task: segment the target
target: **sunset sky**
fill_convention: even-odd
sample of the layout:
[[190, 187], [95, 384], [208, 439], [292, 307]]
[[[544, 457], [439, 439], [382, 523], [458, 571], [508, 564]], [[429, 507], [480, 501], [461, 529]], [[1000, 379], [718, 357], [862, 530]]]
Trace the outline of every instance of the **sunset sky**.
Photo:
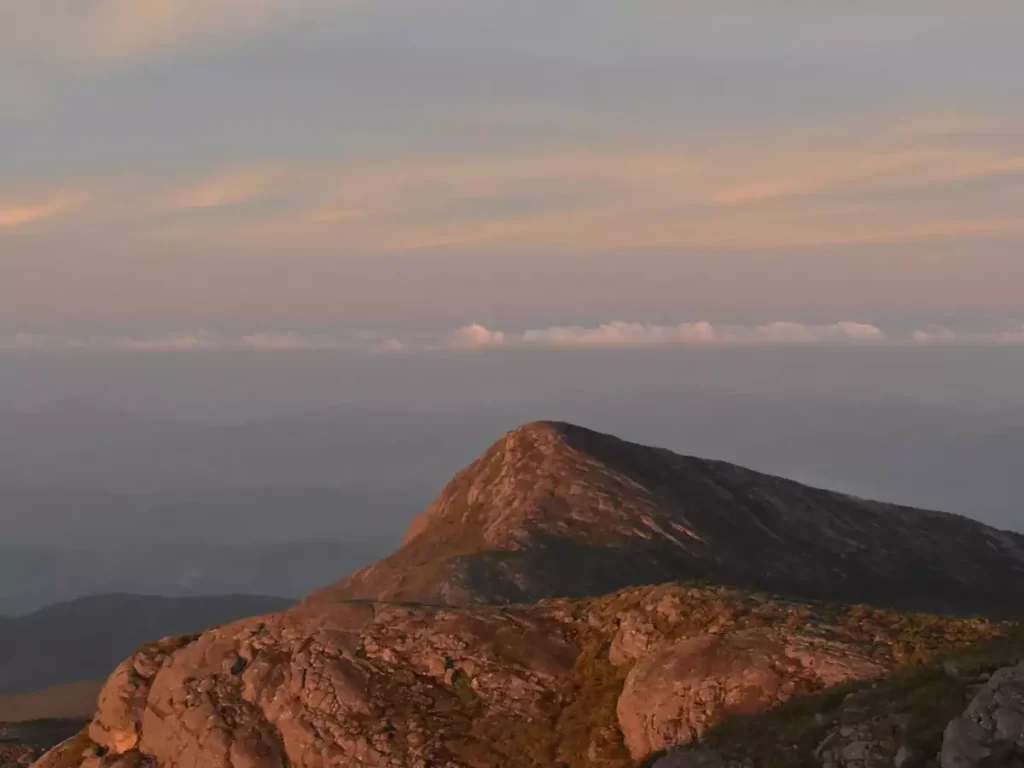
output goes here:
[[863, 0], [543, 0], [0, 0], [0, 346], [83, 345], [182, 349], [226, 345], [273, 348], [359, 345], [385, 352], [442, 346], [803, 342], [1024, 343], [1024, 4], [1018, 0]]

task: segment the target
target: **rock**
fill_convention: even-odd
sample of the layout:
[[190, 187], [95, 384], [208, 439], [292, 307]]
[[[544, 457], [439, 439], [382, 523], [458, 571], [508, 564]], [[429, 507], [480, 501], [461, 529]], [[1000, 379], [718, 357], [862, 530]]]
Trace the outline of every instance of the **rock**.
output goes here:
[[1001, 766], [1024, 765], [1024, 663], [1003, 668], [993, 674], [973, 699], [963, 714], [951, 722], [945, 731], [940, 759], [941, 768], [980, 768], [984, 766]]
[[635, 759], [674, 745], [686, 744], [698, 738], [712, 725], [728, 715], [753, 713], [800, 694], [851, 679], [860, 679], [880, 674], [883, 668], [859, 652], [847, 646], [781, 632], [749, 631], [723, 636], [700, 636], [682, 641], [639, 662], [628, 677], [617, 707], [619, 721], [630, 753]]
[[906, 761], [906, 755], [900, 762], [899, 755], [899, 748], [894, 742], [892, 729], [879, 728], [876, 722], [867, 722], [854, 727], [842, 728], [833, 732], [820, 744], [815, 753], [821, 768], [888, 768], [901, 765]]
[[[175, 768], [186, 764], [211, 768], [324, 768], [336, 765], [399, 768], [427, 764], [449, 768], [473, 766], [625, 766], [636, 757], [691, 739], [732, 712], [753, 712], [794, 695], [856, 677], [871, 677], [890, 668], [908, 622], [899, 612], [859, 610], [857, 624], [831, 624], [820, 608], [724, 589], [663, 585], [627, 590], [597, 599], [552, 601], [530, 606], [456, 608], [372, 603], [334, 603], [300, 606], [286, 612], [224, 625], [197, 636], [167, 639], [145, 646], [120, 665], [103, 688], [97, 713], [85, 734], [46, 757], [40, 768]], [[985, 637], [990, 628], [969, 621], [932, 619], [929, 626], [937, 639], [948, 625], [951, 638]], [[623, 643], [612, 662], [612, 648], [626, 628], [643, 635], [643, 643]]]

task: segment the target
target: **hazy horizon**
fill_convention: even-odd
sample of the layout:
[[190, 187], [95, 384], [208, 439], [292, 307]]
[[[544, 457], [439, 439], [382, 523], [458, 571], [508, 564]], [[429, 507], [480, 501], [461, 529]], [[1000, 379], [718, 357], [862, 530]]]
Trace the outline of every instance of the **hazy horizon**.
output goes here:
[[129, 350], [0, 351], [0, 569], [7, 592], [0, 591], [0, 615], [96, 592], [129, 591], [182, 595], [248, 591], [297, 597], [395, 549], [412, 518], [426, 507], [451, 477], [507, 430], [534, 419], [563, 420], [687, 454], [716, 458], [857, 496], [959, 513], [999, 527], [1024, 532], [1024, 510], [1019, 501], [1019, 459], [1024, 450], [1024, 349], [1010, 346], [797, 345], [790, 346], [595, 348], [479, 348], [382, 355], [356, 351]]

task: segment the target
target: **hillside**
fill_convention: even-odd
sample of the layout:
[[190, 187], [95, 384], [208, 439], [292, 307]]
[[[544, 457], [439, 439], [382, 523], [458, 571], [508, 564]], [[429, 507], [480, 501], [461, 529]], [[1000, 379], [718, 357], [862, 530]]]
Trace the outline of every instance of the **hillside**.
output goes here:
[[810, 487], [722, 462], [682, 456], [663, 449], [644, 447], [566, 423], [533, 423], [507, 434], [452, 480], [430, 507], [414, 520], [398, 552], [307, 598], [310, 604], [349, 599], [396, 600], [449, 603], [533, 601], [544, 597], [597, 595], [631, 585], [691, 578], [807, 598], [870, 602], [918, 609], [1016, 615], [1024, 604], [1024, 536], [1000, 531], [963, 517], [871, 501]]
[[[92, 681], [104, 679], [122, 659], [143, 643], [160, 637], [200, 631], [217, 624], [288, 607], [290, 600], [272, 597], [237, 595], [202, 598], [166, 598], [136, 595], [102, 595], [55, 605], [25, 616], [0, 620], [0, 693], [27, 692], [78, 681]], [[65, 703], [56, 701], [59, 709]]]

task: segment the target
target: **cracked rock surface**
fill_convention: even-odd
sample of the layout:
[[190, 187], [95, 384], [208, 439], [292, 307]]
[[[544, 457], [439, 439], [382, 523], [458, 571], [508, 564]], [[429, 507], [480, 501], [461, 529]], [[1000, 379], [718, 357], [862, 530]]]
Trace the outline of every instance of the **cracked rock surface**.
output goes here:
[[977, 768], [981, 766], [1024, 766], [1024, 663], [996, 671], [981, 689], [961, 716], [951, 722], [945, 732], [941, 756], [941, 768]]
[[[302, 605], [286, 612], [232, 623], [198, 635], [165, 639], [144, 647], [117, 668], [102, 691], [96, 716], [85, 732], [43, 758], [38, 768], [253, 768], [351, 766], [398, 768], [502, 766], [630, 766], [649, 752], [693, 739], [728, 714], [759, 711], [780, 701], [842, 681], [876, 676], [900, 665], [907, 631], [900, 613], [860, 609], [843, 612], [725, 589], [667, 585], [631, 589], [600, 598], [546, 601], [533, 606], [452, 608], [363, 602]], [[935, 653], [993, 635], [999, 626], [982, 621], [943, 619], [923, 646]]]

